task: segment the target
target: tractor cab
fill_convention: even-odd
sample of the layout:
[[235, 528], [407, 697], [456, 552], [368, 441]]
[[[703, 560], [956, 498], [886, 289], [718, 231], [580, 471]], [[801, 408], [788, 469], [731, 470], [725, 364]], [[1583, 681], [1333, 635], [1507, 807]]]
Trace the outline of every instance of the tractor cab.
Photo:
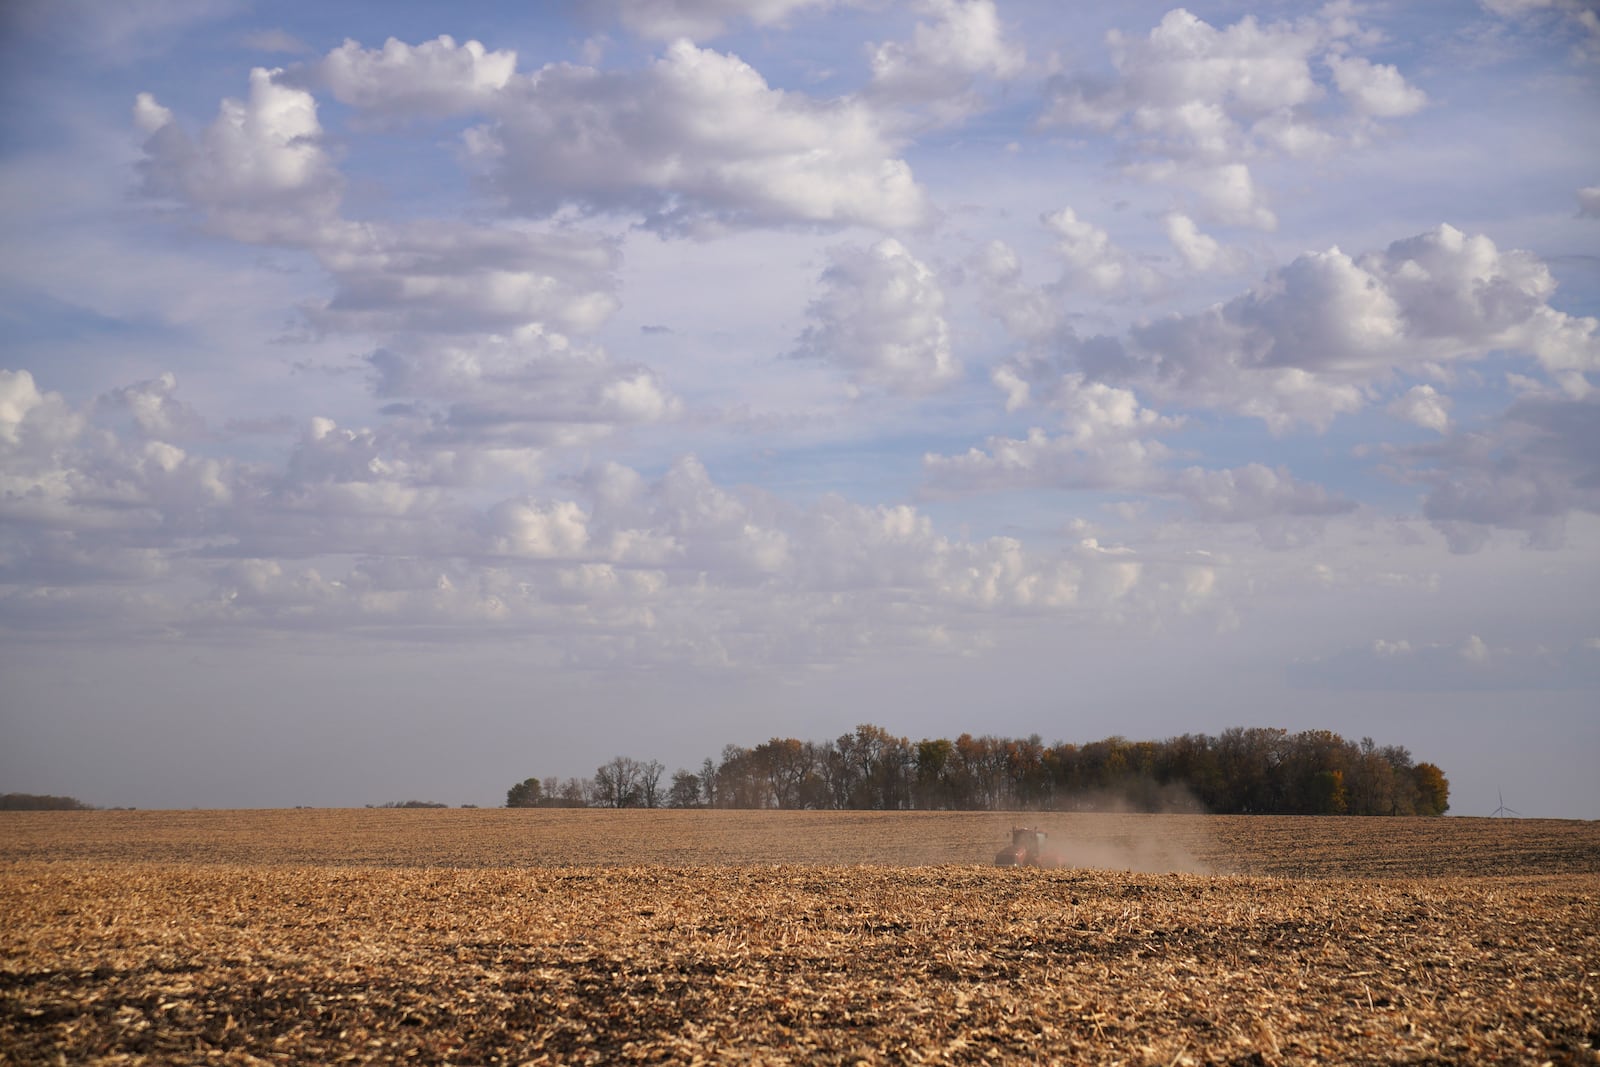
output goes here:
[[1000, 866], [1043, 866], [1047, 855], [1047, 831], [1035, 828], [1012, 828], [1012, 844], [996, 854], [995, 863]]

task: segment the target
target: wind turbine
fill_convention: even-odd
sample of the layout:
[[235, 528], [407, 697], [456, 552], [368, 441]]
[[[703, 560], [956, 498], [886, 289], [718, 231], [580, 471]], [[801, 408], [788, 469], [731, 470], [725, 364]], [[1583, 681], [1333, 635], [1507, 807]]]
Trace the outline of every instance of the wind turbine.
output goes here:
[[1513, 809], [1507, 808], [1503, 802], [1503, 795], [1497, 786], [1497, 796], [1499, 800], [1499, 807], [1492, 813], [1490, 817], [1503, 817], [1509, 815], [1521, 817], [1521, 813]]

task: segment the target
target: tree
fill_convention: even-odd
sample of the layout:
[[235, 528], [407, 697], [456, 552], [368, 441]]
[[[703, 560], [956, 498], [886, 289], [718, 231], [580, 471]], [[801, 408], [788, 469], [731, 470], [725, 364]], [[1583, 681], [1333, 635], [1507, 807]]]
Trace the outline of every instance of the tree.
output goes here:
[[954, 768], [951, 777], [953, 807], [963, 810], [992, 810], [997, 807], [998, 787], [993, 777], [993, 765], [990, 757], [993, 739], [989, 737], [975, 738], [969, 733], [963, 733], [955, 740], [953, 758]]
[[510, 808], [527, 808], [540, 806], [542, 799], [542, 786], [538, 779], [530, 777], [508, 789], [505, 807]]
[[638, 795], [644, 807], [653, 809], [659, 806], [660, 795], [659, 784], [664, 768], [659, 761], [652, 759], [640, 766], [638, 776]]
[[1378, 753], [1390, 766], [1394, 787], [1391, 794], [1389, 810], [1376, 812], [1385, 815], [1407, 816], [1417, 814], [1417, 792], [1414, 761], [1408, 749], [1402, 746], [1385, 746]]
[[1282, 789], [1279, 774], [1287, 731], [1280, 728], [1235, 728], [1224, 731], [1216, 740], [1217, 767], [1224, 785], [1222, 795], [1214, 810], [1230, 813], [1264, 813], [1280, 810]]
[[716, 764], [709, 756], [703, 760], [699, 775], [701, 796], [705, 807], [715, 807], [719, 798], [718, 793], [718, 772]]
[[19, 793], [7, 793], [0, 796], [0, 810], [92, 810], [91, 806], [69, 796], [38, 795]]
[[1438, 815], [1448, 809], [1448, 783], [1438, 766], [1414, 763], [1409, 750], [1399, 746], [1378, 747], [1369, 737], [1357, 744], [1323, 729], [1292, 734], [1281, 728], [1232, 728], [1215, 737], [1193, 733], [1158, 741], [1131, 741], [1119, 735], [1077, 746], [1058, 741], [1047, 748], [1037, 734], [1022, 739], [962, 734], [954, 741], [925, 738], [914, 745], [876, 725], [863, 724], [831, 741], [814, 742], [775, 737], [750, 749], [728, 743], [717, 760], [705, 758], [699, 771], [677, 770], [665, 792], [660, 788], [661, 763], [618, 756], [597, 770], [594, 780], [527, 780], [508, 792], [507, 806], [561, 805], [835, 809], [1082, 810], [1104, 800], [1146, 811], [1209, 811], [1220, 814], [1273, 813], [1384, 815]]
[[1342, 771], [1336, 770], [1325, 770], [1316, 773], [1311, 782], [1309, 793], [1309, 813], [1335, 815], [1345, 814], [1347, 810], [1347, 800]]
[[834, 744], [839, 757], [838, 772], [831, 784], [836, 799], [843, 789], [848, 802], [840, 807], [879, 810], [898, 810], [910, 807], [912, 754], [910, 743], [904, 738], [897, 738], [881, 727], [871, 724], [859, 724], [853, 734], [842, 735]]
[[694, 772], [680, 769], [673, 775], [668, 793], [668, 807], [681, 809], [701, 807], [701, 777]]
[[593, 780], [595, 800], [599, 806], [617, 808], [638, 806], [641, 796], [641, 765], [631, 757], [617, 756], [596, 770]]
[[914, 757], [915, 769], [914, 806], [920, 809], [932, 810], [949, 808], [953, 802], [949, 771], [954, 751], [954, 745], [947, 739], [923, 739], [916, 744]]
[[575, 777], [569, 777], [562, 782], [559, 792], [558, 806], [565, 807], [588, 807], [590, 797], [593, 792], [592, 783], [588, 780]]
[[1396, 791], [1394, 768], [1382, 755], [1371, 737], [1363, 737], [1352, 762], [1351, 772], [1347, 777], [1350, 812], [1357, 815], [1388, 815], [1395, 809], [1395, 795]]
[[715, 787], [716, 805], [720, 807], [741, 809], [769, 807], [767, 782], [757, 766], [758, 761], [753, 751], [734, 744], [724, 746], [721, 761], [716, 770]]
[[1435, 816], [1442, 815], [1449, 807], [1449, 785], [1440, 768], [1428, 762], [1415, 764], [1412, 772], [1417, 792], [1417, 811], [1418, 815]]
[[818, 755], [815, 745], [792, 738], [774, 738], [750, 752], [754, 774], [764, 781], [767, 796], [763, 799], [780, 809], [807, 808], [821, 790], [816, 787]]

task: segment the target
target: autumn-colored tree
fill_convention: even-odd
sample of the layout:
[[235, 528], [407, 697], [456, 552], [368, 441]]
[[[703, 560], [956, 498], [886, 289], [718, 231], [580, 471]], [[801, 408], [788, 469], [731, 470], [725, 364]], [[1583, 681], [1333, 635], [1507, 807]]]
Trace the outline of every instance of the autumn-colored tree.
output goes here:
[[1038, 735], [1017, 739], [962, 733], [956, 740], [924, 739], [914, 744], [870, 723], [829, 742], [775, 737], [752, 749], [725, 745], [720, 762], [706, 758], [699, 773], [678, 771], [665, 797], [659, 791], [661, 764], [618, 757], [597, 770], [594, 780], [527, 779], [508, 790], [507, 806], [557, 805], [652, 806], [665, 802], [675, 807], [1000, 810], [1013, 809], [1080, 810], [1101, 805], [1107, 798], [1136, 810], [1378, 815], [1439, 815], [1448, 809], [1449, 783], [1437, 765], [1415, 763], [1405, 747], [1350, 742], [1327, 730], [1308, 730], [1292, 735], [1280, 728], [1232, 728], [1215, 737], [1188, 734], [1166, 740], [1131, 742], [1118, 735], [1078, 746], [1059, 742], [1046, 747]]
[[1347, 813], [1347, 800], [1342, 771], [1336, 770], [1323, 770], [1315, 774], [1310, 783], [1308, 811], [1312, 814], [1338, 815]]
[[1449, 785], [1440, 768], [1431, 763], [1423, 762], [1415, 765], [1412, 772], [1417, 792], [1417, 811], [1419, 815], [1436, 816], [1441, 815], [1449, 809]]

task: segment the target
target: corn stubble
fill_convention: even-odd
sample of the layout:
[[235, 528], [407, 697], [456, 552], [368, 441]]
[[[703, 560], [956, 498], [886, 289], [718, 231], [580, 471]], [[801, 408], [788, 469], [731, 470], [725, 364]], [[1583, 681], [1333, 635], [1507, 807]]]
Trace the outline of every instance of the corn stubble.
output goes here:
[[[1298, 876], [1007, 869], [947, 861], [926, 865], [731, 862], [699, 853], [690, 818], [670, 862], [595, 864], [595, 832], [609, 833], [610, 848], [645, 826], [667, 835], [673, 821], [639, 815], [455, 812], [407, 822], [407, 812], [359, 813], [173, 813], [193, 848], [182, 863], [163, 861], [149, 838], [130, 832], [127, 856], [105, 855], [103, 812], [0, 823], [0, 1063], [193, 1063], [950, 1063], [1071, 1061], [1170, 1064], [1600, 1062], [1600, 856], [1594, 824], [1261, 819], [1258, 852], [1245, 847], [1248, 823], [1222, 834], [1239, 870], [1274, 866], [1291, 837]], [[297, 817], [388, 827], [381, 859], [350, 866], [319, 856], [316, 846], [241, 864], [237, 850]], [[1484, 845], [1482, 871], [1424, 878], [1346, 874], [1357, 852], [1387, 857], [1400, 830], [1412, 849], [1433, 834], [1439, 855], [1459, 854], [1459, 833]], [[844, 857], [878, 837], [886, 848], [913, 831], [938, 836], [967, 816], [866, 816], [832, 823]], [[528, 827], [565, 842], [575, 866], [505, 864]], [[451, 824], [484, 849], [450, 866], [427, 865]], [[1121, 839], [1130, 824], [1078, 819], [1082, 835]], [[414, 832], [413, 866], [394, 847]], [[737, 813], [712, 821], [732, 834]]]

